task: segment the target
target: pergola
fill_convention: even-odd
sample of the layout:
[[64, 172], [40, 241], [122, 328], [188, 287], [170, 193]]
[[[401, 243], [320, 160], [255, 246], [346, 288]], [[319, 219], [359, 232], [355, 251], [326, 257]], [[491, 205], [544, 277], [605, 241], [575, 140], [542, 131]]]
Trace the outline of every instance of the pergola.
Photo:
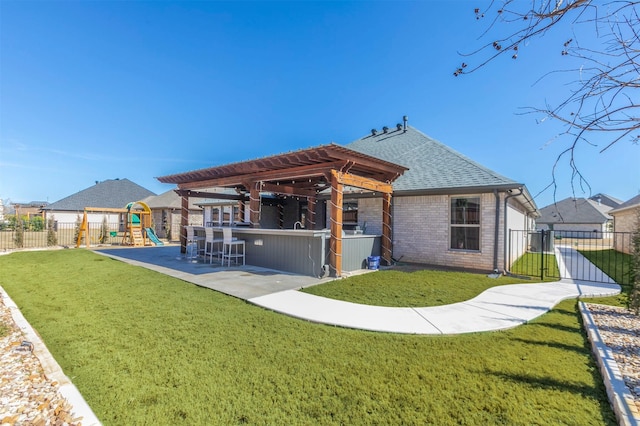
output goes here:
[[[343, 194], [345, 186], [359, 188], [381, 194], [383, 200], [382, 237], [381, 243], [382, 257], [389, 265], [391, 261], [391, 208], [392, 182], [409, 169], [402, 166], [354, 151], [332, 143], [327, 145], [252, 160], [165, 176], [156, 178], [161, 182], [178, 185], [176, 191], [182, 198], [181, 225], [188, 225], [188, 201], [190, 197], [238, 200], [242, 215], [248, 193], [250, 227], [260, 228], [260, 192], [268, 192], [288, 196], [306, 197], [308, 205], [307, 228], [313, 229], [315, 225], [315, 207], [319, 193], [330, 189], [330, 215], [331, 219], [330, 266], [339, 277], [342, 272], [342, 218]], [[237, 195], [208, 192], [207, 188], [234, 188]], [[181, 251], [186, 251], [186, 231], [181, 231]]]

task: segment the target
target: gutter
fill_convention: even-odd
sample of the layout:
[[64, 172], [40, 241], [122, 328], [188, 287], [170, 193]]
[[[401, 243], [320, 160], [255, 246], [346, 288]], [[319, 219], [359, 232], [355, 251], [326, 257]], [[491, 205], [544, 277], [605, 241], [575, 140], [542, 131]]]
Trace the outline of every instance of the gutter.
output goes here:
[[[495, 215], [494, 238], [493, 269], [494, 273], [498, 273], [498, 253], [499, 231], [499, 227], [500, 205], [500, 198], [499, 193], [496, 187], [493, 192], [494, 192], [495, 200], [496, 203], [495, 208], [496, 210]], [[506, 222], [506, 207], [505, 209], [505, 224]], [[506, 241], [503, 243], [506, 244]]]
[[508, 224], [507, 217], [508, 210], [507, 205], [509, 199], [518, 196], [523, 195], [523, 187], [518, 188], [519, 193], [515, 193], [507, 195], [504, 200], [504, 225], [503, 234], [504, 238], [503, 249], [503, 268], [505, 273], [507, 273], [507, 232], [507, 228]]

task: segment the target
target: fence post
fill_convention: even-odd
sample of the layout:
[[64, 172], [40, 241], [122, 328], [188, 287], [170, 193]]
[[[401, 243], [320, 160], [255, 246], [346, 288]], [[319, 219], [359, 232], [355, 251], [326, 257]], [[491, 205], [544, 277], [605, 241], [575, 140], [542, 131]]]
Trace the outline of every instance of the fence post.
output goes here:
[[544, 280], [544, 263], [545, 255], [544, 251], [545, 243], [545, 230], [541, 230], [540, 245], [541, 262], [540, 273], [540, 277], [543, 282]]

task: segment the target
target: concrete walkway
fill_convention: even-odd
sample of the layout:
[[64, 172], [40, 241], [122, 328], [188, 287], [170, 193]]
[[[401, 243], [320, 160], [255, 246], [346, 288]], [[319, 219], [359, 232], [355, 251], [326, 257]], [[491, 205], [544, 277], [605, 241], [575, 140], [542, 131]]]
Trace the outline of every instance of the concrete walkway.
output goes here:
[[[102, 249], [97, 252], [129, 263], [147, 268], [211, 289], [246, 300], [252, 304], [290, 316], [314, 322], [350, 328], [384, 332], [419, 334], [456, 334], [497, 330], [511, 328], [529, 321], [547, 312], [562, 300], [579, 297], [609, 296], [620, 293], [620, 287], [579, 253], [569, 247], [555, 248], [560, 269], [573, 278], [551, 283], [506, 285], [491, 288], [471, 300], [445, 306], [414, 308], [372, 306], [341, 301], [303, 293], [299, 289], [331, 280], [325, 280], [250, 266], [228, 268], [210, 264], [189, 262], [180, 255], [178, 246], [151, 248], [128, 248]], [[580, 278], [592, 279], [596, 277], [603, 282], [584, 281]], [[572, 262], [564, 261], [572, 256]]]
[[[478, 296], [468, 301], [444, 306], [417, 308], [385, 307], [365, 305], [335, 300], [307, 294], [297, 291], [284, 291], [250, 299], [248, 301], [259, 306], [294, 317], [316, 322], [344, 327], [384, 332], [419, 334], [456, 334], [497, 330], [511, 328], [529, 321], [547, 312], [562, 300], [579, 297], [611, 296], [620, 293], [622, 288], [576, 251], [565, 246], [561, 250], [556, 249], [556, 255], [562, 268], [566, 269], [565, 264], [582, 265], [580, 270], [571, 271], [577, 279], [568, 279], [552, 283], [507, 285], [490, 288]], [[580, 280], [579, 277], [596, 277], [605, 282], [589, 282]], [[575, 256], [572, 263], [566, 260], [570, 256]]]

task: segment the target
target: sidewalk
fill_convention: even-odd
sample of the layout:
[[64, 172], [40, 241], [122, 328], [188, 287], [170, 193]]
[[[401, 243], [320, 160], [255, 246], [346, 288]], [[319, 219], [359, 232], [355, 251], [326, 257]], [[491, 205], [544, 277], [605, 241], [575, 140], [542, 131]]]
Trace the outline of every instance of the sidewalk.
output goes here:
[[[620, 287], [594, 265], [570, 247], [555, 248], [560, 270], [573, 278], [552, 283], [508, 285], [493, 287], [471, 300], [445, 306], [415, 308], [371, 306], [335, 300], [300, 292], [301, 288], [329, 281], [250, 266], [227, 268], [209, 264], [188, 262], [180, 255], [178, 247], [97, 249], [97, 253], [160, 272], [205, 287], [246, 300], [252, 304], [290, 316], [314, 322], [350, 328], [384, 332], [415, 334], [456, 334], [507, 329], [527, 322], [547, 312], [562, 300], [578, 297], [610, 296], [620, 293]], [[573, 263], [563, 261], [566, 256], [576, 256]], [[594, 277], [603, 282], [585, 281]], [[569, 271], [565, 264], [575, 265]]]
[[[373, 331], [418, 334], [456, 334], [497, 330], [511, 328], [529, 321], [547, 312], [562, 300], [579, 297], [611, 296], [620, 293], [622, 288], [572, 248], [564, 247], [555, 251], [560, 266], [568, 276], [573, 278], [550, 283], [505, 285], [491, 288], [473, 299], [463, 302], [444, 306], [416, 308], [385, 307], [365, 305], [329, 299], [296, 291], [285, 291], [248, 299], [250, 303], [290, 316], [319, 323]], [[579, 262], [572, 263], [581, 265], [580, 270], [568, 271], [565, 266], [564, 256], [573, 256], [582, 257]], [[601, 282], [580, 281], [581, 277], [597, 277]]]
[[562, 300], [579, 297], [616, 295], [621, 291], [617, 284], [587, 282], [566, 280], [552, 283], [506, 285], [491, 288], [469, 301], [444, 306], [417, 308], [385, 307], [365, 305], [335, 300], [290, 290], [250, 299], [250, 303], [290, 316], [319, 323], [373, 331], [418, 334], [456, 334], [507, 329], [527, 322], [545, 313]]

